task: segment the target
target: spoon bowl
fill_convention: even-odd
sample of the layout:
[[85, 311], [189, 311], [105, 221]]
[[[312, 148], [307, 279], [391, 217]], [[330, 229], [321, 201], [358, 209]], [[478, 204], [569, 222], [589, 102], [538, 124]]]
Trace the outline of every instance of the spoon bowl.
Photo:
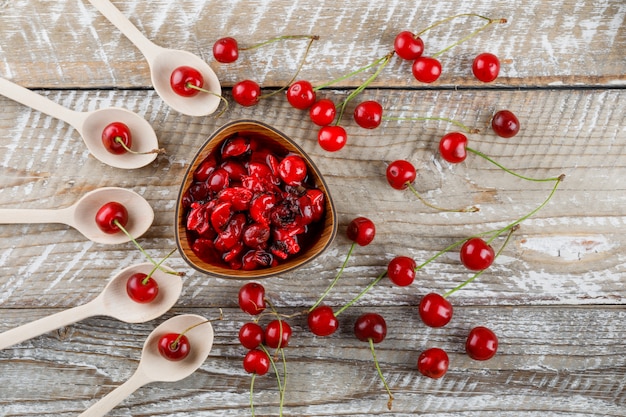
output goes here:
[[[135, 373], [124, 383], [108, 394], [80, 415], [82, 417], [90, 417], [103, 416], [136, 390], [142, 386], [152, 382], [173, 382], [181, 380], [187, 377], [197, 370], [204, 362], [212, 349], [214, 335], [212, 325], [202, 316], [188, 314], [173, 317], [164, 322], [151, 332], [144, 344], [139, 365]], [[181, 361], [171, 361], [161, 356], [158, 350], [158, 342], [160, 337], [168, 333], [180, 333], [199, 323], [204, 323], [186, 332], [191, 347], [189, 355]]]
[[182, 278], [178, 275], [168, 273], [169, 269], [163, 267], [154, 271], [152, 275], [159, 285], [159, 295], [150, 303], [136, 303], [132, 301], [126, 292], [126, 282], [131, 275], [138, 272], [149, 274], [155, 266], [150, 263], [144, 263], [126, 268], [114, 276], [98, 296], [88, 303], [50, 315], [12, 329], [0, 334], [0, 350], [26, 340], [65, 326], [72, 324], [89, 317], [98, 316], [109, 316], [128, 323], [137, 323], [152, 320], [166, 313], [177, 301], [182, 290]]

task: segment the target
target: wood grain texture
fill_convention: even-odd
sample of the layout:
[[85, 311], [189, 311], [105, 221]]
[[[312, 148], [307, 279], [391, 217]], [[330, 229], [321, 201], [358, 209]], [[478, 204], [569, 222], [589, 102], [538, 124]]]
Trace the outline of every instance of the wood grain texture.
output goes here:
[[[388, 117], [448, 117], [482, 130], [469, 136], [470, 145], [517, 172], [534, 177], [567, 176], [547, 206], [523, 223], [492, 268], [451, 297], [456, 317], [443, 329], [430, 329], [420, 322], [415, 310], [423, 293], [448, 291], [470, 276], [452, 251], [422, 269], [412, 287], [399, 288], [384, 280], [340, 317], [340, 331], [326, 340], [310, 336], [303, 316], [293, 317], [294, 336], [286, 352], [289, 376], [284, 416], [321, 416], [418, 415], [444, 417], [626, 416], [625, 357], [626, 196], [623, 178], [626, 174], [625, 3], [526, 0], [514, 6], [481, 0], [408, 3], [404, 2], [243, 0], [226, 4], [214, 1], [113, 1], [156, 44], [190, 50], [212, 63], [231, 103], [222, 117], [187, 117], [168, 108], [151, 88], [148, 67], [138, 50], [84, 0], [0, 0], [0, 74], [72, 109], [82, 112], [115, 105], [133, 110], [150, 122], [167, 153], [142, 169], [126, 171], [105, 166], [89, 154], [73, 127], [0, 96], [0, 208], [57, 208], [69, 206], [86, 192], [101, 186], [127, 187], [145, 196], [155, 211], [154, 225], [138, 242], [157, 260], [175, 247], [175, 205], [184, 173], [196, 152], [219, 126], [238, 119], [257, 119], [285, 133], [307, 152], [322, 173], [335, 202], [340, 233], [321, 256], [303, 268], [261, 281], [279, 311], [289, 315], [309, 308], [332, 280], [351, 246], [344, 229], [355, 216], [368, 216], [378, 226], [374, 244], [355, 248], [342, 277], [325, 302], [339, 309], [381, 273], [395, 255], [409, 255], [421, 263], [452, 243], [475, 233], [501, 228], [535, 209], [548, 195], [553, 184], [521, 181], [471, 153], [463, 164], [450, 165], [437, 155], [438, 138], [457, 127], [443, 121], [385, 121], [377, 130], [361, 130], [349, 116], [360, 99], [380, 100]], [[75, 416], [126, 380], [136, 367], [145, 336], [164, 319], [183, 312], [215, 317], [222, 307], [225, 319], [215, 324], [215, 348], [201, 370], [178, 384], [150, 384], [111, 412], [110, 416], [249, 416], [249, 377], [240, 366], [245, 352], [236, 339], [239, 327], [250, 318], [237, 308], [237, 293], [242, 281], [210, 277], [196, 272], [175, 253], [166, 265], [185, 273], [182, 298], [164, 318], [133, 326], [104, 318], [93, 318], [0, 351], [0, 416]], [[239, 62], [229, 65], [213, 63], [210, 47], [216, 38], [233, 35], [245, 46], [282, 34], [319, 33], [300, 75], [318, 85], [366, 65], [388, 52], [397, 31], [421, 29], [438, 20], [465, 11], [509, 19], [443, 55], [444, 75], [435, 85], [414, 82], [409, 64], [394, 59], [375, 82], [347, 108], [342, 124], [348, 131], [348, 145], [336, 154], [322, 151], [316, 143], [317, 128], [279, 94], [247, 109], [233, 104], [229, 87], [243, 78], [256, 79], [270, 92], [290, 81], [307, 46], [301, 41], [276, 43], [253, 52], [242, 52]], [[117, 271], [146, 259], [130, 244], [107, 246], [89, 242], [66, 225], [0, 225], [0, 332], [93, 299]], [[393, 412], [386, 411], [386, 397], [366, 345], [352, 337], [352, 322], [364, 311], [381, 312], [389, 325], [388, 338], [377, 347], [377, 356], [395, 395]], [[479, 213], [439, 213], [423, 205], [409, 192], [390, 189], [384, 176], [387, 164], [396, 159], [408, 159], [419, 169], [415, 187], [427, 200], [446, 207], [480, 206]], [[499, 355], [487, 362], [473, 362], [464, 353], [463, 343], [471, 326], [490, 325], [500, 337]], [[422, 349], [435, 346], [448, 350], [451, 370], [439, 381], [419, 376], [414, 365]], [[506, 60], [497, 83], [482, 85], [469, 76], [471, 58], [486, 49]], [[480, 26], [476, 19], [460, 19], [425, 36], [428, 51], [437, 51]], [[258, 416], [279, 415], [276, 380], [269, 375], [255, 380], [255, 403]], [[513, 139], [497, 138], [487, 126], [493, 112], [504, 107], [517, 113], [523, 128]], [[318, 93], [339, 103], [368, 76], [363, 74]]]

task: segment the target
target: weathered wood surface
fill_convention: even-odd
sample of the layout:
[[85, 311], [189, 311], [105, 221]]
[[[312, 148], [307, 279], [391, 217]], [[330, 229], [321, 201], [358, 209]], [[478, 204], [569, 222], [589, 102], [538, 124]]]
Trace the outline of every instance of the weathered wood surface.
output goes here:
[[[146, 35], [160, 45], [191, 50], [209, 61], [226, 87], [244, 78], [253, 78], [269, 89], [289, 82], [306, 47], [303, 42], [280, 43], [241, 55], [240, 61], [230, 66], [213, 63], [210, 49], [214, 39], [231, 34], [247, 45], [281, 34], [319, 33], [323, 38], [314, 44], [300, 75], [319, 85], [384, 56], [398, 30], [418, 29], [458, 12], [474, 12], [509, 19], [443, 55], [444, 74], [439, 82], [425, 87], [412, 79], [409, 64], [393, 60], [362, 98], [380, 99], [388, 116], [446, 116], [483, 130], [469, 137], [472, 145], [513, 170], [535, 177], [567, 175], [550, 204], [524, 223], [496, 263], [474, 283], [452, 296], [456, 318], [443, 329], [429, 329], [420, 322], [415, 306], [424, 292], [448, 290], [469, 277], [452, 252], [427, 266], [409, 289], [383, 282], [341, 316], [341, 331], [326, 340], [310, 336], [303, 317], [293, 318], [294, 336], [287, 353], [289, 378], [284, 415], [563, 416], [626, 416], [626, 362], [624, 302], [626, 199], [623, 182], [626, 171], [625, 85], [626, 7], [622, 2], [525, 1], [516, 6], [476, 1], [458, 2], [376, 2], [242, 1], [227, 5], [220, 1], [114, 1]], [[129, 172], [108, 167], [89, 156], [76, 131], [65, 123], [0, 97], [0, 208], [65, 208], [94, 187], [125, 186], [145, 195], [155, 211], [154, 226], [139, 241], [154, 258], [175, 247], [173, 219], [178, 187], [189, 160], [214, 129], [231, 120], [250, 118], [266, 121], [292, 137], [310, 154], [326, 178], [337, 207], [340, 226], [336, 241], [318, 260], [299, 271], [262, 281], [280, 311], [290, 314], [310, 307], [333, 278], [350, 246], [344, 228], [357, 215], [369, 216], [378, 226], [374, 244], [356, 249], [341, 280], [326, 301], [333, 306], [342, 306], [384, 270], [392, 256], [406, 254], [422, 262], [451, 243], [472, 234], [501, 227], [533, 210], [548, 194], [552, 184], [521, 181], [472, 155], [462, 164], [452, 167], [435, 154], [439, 137], [454, 127], [443, 122], [386, 122], [378, 129], [366, 132], [345, 116], [350, 141], [344, 150], [330, 155], [315, 143], [316, 129], [303, 112], [292, 109], [280, 95], [249, 109], [232, 104], [222, 117], [190, 118], [170, 110], [150, 87], [148, 66], [135, 47], [85, 1], [0, 1], [0, 74], [70, 108], [81, 111], [116, 105], [138, 112], [152, 124], [167, 153], [147, 167]], [[123, 324], [108, 318], [94, 318], [0, 351], [0, 416], [75, 416], [127, 379], [136, 368], [144, 339], [161, 320], [139, 325]], [[0, 331], [91, 300], [117, 271], [144, 258], [131, 244], [110, 247], [88, 242], [68, 226], [52, 225], [1, 225], [0, 230]], [[237, 342], [238, 327], [249, 318], [235, 307], [240, 282], [211, 278], [193, 271], [175, 254], [167, 265], [187, 273], [181, 300], [169, 315], [190, 312], [211, 316], [223, 307], [226, 320], [215, 324], [215, 349], [200, 371], [181, 383], [147, 385], [110, 413], [114, 416], [158, 415], [249, 416], [249, 376], [240, 368], [244, 350]], [[377, 347], [382, 368], [396, 396], [391, 413], [366, 345], [351, 336], [352, 321], [363, 311], [379, 311], [390, 325], [387, 339]], [[409, 193], [390, 189], [384, 178], [385, 164], [400, 158], [411, 160], [420, 169], [416, 187], [427, 199], [446, 206], [480, 205], [480, 213], [443, 215], [423, 205]], [[467, 330], [478, 323], [492, 327], [500, 337], [499, 355], [487, 362], [469, 361], [462, 348]], [[437, 382], [420, 376], [414, 366], [420, 351], [433, 345], [445, 348], [452, 358], [449, 373]], [[486, 49], [508, 60], [497, 83], [482, 86], [469, 76], [470, 58]], [[523, 124], [519, 135], [505, 141], [484, 128], [494, 110], [503, 108], [513, 109]], [[257, 415], [278, 415], [276, 380], [268, 376], [256, 379], [255, 400]], [[437, 51], [480, 25], [472, 19], [440, 28], [428, 38], [428, 48]], [[364, 74], [321, 94], [339, 101], [365, 78]]]

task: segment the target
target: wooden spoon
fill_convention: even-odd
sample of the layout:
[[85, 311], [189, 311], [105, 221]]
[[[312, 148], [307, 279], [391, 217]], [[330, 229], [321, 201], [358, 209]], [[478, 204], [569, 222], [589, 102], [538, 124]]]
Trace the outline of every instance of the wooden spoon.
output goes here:
[[[178, 112], [192, 116], [204, 116], [213, 113], [218, 107], [220, 103], [221, 87], [218, 79], [214, 71], [204, 60], [190, 52], [160, 47], [148, 39], [108, 0], [88, 0], [95, 7], [133, 43], [145, 57], [150, 67], [152, 83], [157, 93], [163, 100], [167, 104]], [[204, 81], [204, 89], [209, 91], [213, 94], [201, 93], [191, 97], [183, 97], [175, 93], [170, 86], [170, 77], [174, 69], [181, 66], [189, 66], [194, 68], [202, 74]]]
[[[0, 77], [0, 94], [22, 104], [64, 121], [76, 129], [81, 136], [88, 149], [97, 159], [106, 164], [117, 168], [132, 169], [143, 167], [153, 161], [158, 154], [152, 151], [158, 150], [158, 141], [155, 132], [150, 124], [137, 114], [123, 108], [111, 107], [88, 112], [80, 112], [68, 109], [30, 90]], [[133, 150], [140, 153], [133, 153], [127, 152], [120, 155], [110, 153], [102, 144], [102, 133], [105, 127], [112, 122], [121, 122], [127, 125], [132, 133], [133, 141]]]
[[148, 337], [144, 344], [139, 365], [134, 374], [124, 383], [108, 394], [80, 415], [80, 417], [90, 417], [103, 416], [139, 388], [151, 382], [173, 382], [181, 380], [192, 374], [204, 363], [212, 348], [214, 334], [211, 323], [207, 322], [190, 330], [185, 334], [189, 340], [191, 348], [189, 355], [181, 361], [172, 361], [165, 358], [158, 352], [158, 342], [160, 337], [168, 333], [180, 333], [192, 326], [207, 321], [201, 316], [188, 314], [176, 316], [167, 320], [155, 329]]
[[129, 237], [123, 233], [108, 234], [99, 229], [95, 221], [97, 211], [106, 203], [115, 201], [125, 206], [129, 214], [129, 222], [126, 228], [130, 235], [137, 238], [144, 234], [152, 224], [154, 217], [153, 209], [143, 197], [133, 191], [116, 187], [104, 187], [92, 191], [86, 194], [73, 205], [62, 209], [0, 209], [0, 224], [56, 223], [62, 223], [73, 227], [89, 239], [97, 243], [108, 244], [118, 244], [130, 241]]
[[166, 268], [155, 270], [151, 276], [157, 281], [159, 288], [158, 296], [151, 302], [143, 304], [134, 301], [127, 295], [126, 286], [128, 278], [135, 273], [149, 274], [155, 267], [150, 263], [143, 263], [126, 268], [116, 275], [96, 298], [86, 304], [62, 311], [7, 331], [0, 335], [0, 350], [34, 337], [77, 322], [86, 318], [96, 316], [108, 316], [127, 323], [140, 323], [155, 319], [168, 311], [177, 301], [182, 290], [182, 278], [178, 275], [165, 272]]

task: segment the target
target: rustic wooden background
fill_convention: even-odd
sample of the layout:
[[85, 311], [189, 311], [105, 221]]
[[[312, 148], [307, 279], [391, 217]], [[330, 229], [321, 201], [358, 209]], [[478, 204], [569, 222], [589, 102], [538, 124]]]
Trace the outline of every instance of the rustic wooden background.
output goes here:
[[[112, 1], [148, 37], [159, 45], [192, 51], [210, 62], [223, 84], [228, 100], [232, 84], [250, 77], [269, 91], [289, 82], [304, 53], [306, 42], [291, 40], [241, 54], [239, 62], [228, 65], [213, 62], [211, 44], [221, 36], [235, 36], [244, 47], [283, 34], [319, 34], [299, 77], [318, 85], [362, 67], [388, 52], [398, 31], [418, 30], [460, 11], [507, 18], [508, 24], [494, 26], [443, 55], [444, 75], [432, 86], [414, 81], [408, 64], [395, 58], [360, 99], [379, 99], [389, 116], [432, 116], [453, 118], [483, 128], [496, 109], [508, 108], [520, 116], [522, 131], [507, 141], [486, 130], [470, 137], [471, 144], [507, 166], [531, 176], [568, 176], [548, 206], [524, 223], [495, 265], [474, 283], [450, 298], [456, 308], [453, 322], [441, 329], [426, 328], [417, 317], [416, 305], [424, 292], [448, 290], [469, 277], [452, 252], [428, 266], [410, 288], [398, 288], [384, 281], [341, 317], [341, 330], [329, 338], [312, 337], [302, 316], [290, 320], [295, 332], [286, 353], [289, 373], [284, 416], [424, 415], [429, 416], [626, 416], [626, 321], [624, 280], [626, 273], [626, 126], [626, 5], [623, 1], [523, 0], [515, 3], [486, 1], [416, 1], [244, 0], [229, 2], [211, 0]], [[168, 153], [147, 167], [129, 172], [108, 167], [89, 156], [76, 131], [67, 124], [0, 97], [0, 208], [58, 208], [70, 205], [84, 193], [100, 186], [128, 187], [147, 197], [156, 213], [153, 227], [139, 241], [154, 258], [175, 248], [173, 218], [179, 184], [189, 160], [214, 129], [231, 120], [251, 118], [267, 122], [291, 136], [312, 156], [327, 179], [338, 210], [339, 234], [329, 250], [302, 270], [262, 280], [279, 311], [289, 314], [309, 308], [333, 278], [350, 246], [344, 230], [350, 219], [363, 214], [377, 223], [376, 239], [370, 246], [357, 248], [328, 303], [339, 308], [384, 270], [390, 258], [404, 253], [421, 262], [456, 239], [505, 225], [530, 211], [548, 195], [550, 184], [521, 181], [470, 155], [465, 163], [452, 167], [436, 156], [437, 139], [453, 127], [443, 122], [384, 122], [379, 129], [367, 132], [345, 117], [350, 142], [340, 153], [326, 153], [316, 144], [316, 127], [279, 94], [249, 109], [232, 104], [222, 117], [186, 117], [168, 108], [151, 88], [148, 65], [137, 49], [85, 0], [0, 0], [0, 75], [78, 111], [118, 105], [136, 111], [152, 124]], [[164, 318], [135, 326], [104, 318], [92, 318], [0, 351], [0, 416], [74, 416], [125, 381], [136, 368], [145, 336], [165, 318], [182, 312], [213, 316], [222, 308], [226, 319], [215, 324], [216, 337], [212, 354], [199, 371], [177, 384], [155, 383], [142, 388], [111, 412], [110, 416], [249, 416], [249, 376], [240, 367], [245, 351], [237, 342], [238, 328], [250, 318], [236, 307], [236, 294], [243, 281], [216, 279], [193, 271], [175, 254], [167, 265], [186, 273], [181, 301]], [[1, 225], [0, 230], [0, 331], [91, 300], [118, 270], [144, 259], [131, 244], [108, 246], [91, 243], [66, 225]], [[440, 205], [478, 204], [482, 211], [472, 214], [442, 214], [425, 207], [410, 194], [390, 189], [384, 177], [386, 163], [399, 158], [412, 160], [419, 169], [416, 189]], [[367, 345], [352, 337], [352, 321], [363, 311], [381, 312], [388, 322], [388, 338], [377, 347], [379, 361], [396, 398], [391, 413]], [[479, 324], [490, 326], [500, 337], [500, 349], [493, 360], [478, 363], [465, 356], [463, 345], [468, 329]], [[449, 351], [450, 371], [437, 381], [422, 377], [414, 367], [420, 351], [436, 345]], [[459, 19], [424, 36], [428, 52], [437, 51], [479, 27], [480, 20]], [[487, 50], [505, 60], [498, 81], [487, 86], [474, 80], [470, 71], [472, 57]], [[274, 377], [257, 378], [254, 395], [257, 415], [278, 415], [278, 393]], [[368, 76], [364, 73], [320, 94], [339, 101]]]

